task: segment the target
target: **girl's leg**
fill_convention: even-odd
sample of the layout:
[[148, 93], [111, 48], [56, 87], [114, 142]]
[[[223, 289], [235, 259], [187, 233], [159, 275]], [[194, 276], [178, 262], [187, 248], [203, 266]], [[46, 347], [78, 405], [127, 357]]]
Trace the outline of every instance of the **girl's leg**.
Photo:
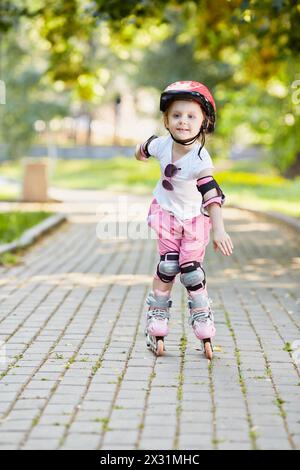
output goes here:
[[[209, 239], [209, 228], [208, 224], [203, 225], [204, 220], [200, 215], [198, 220], [194, 221], [187, 224], [181, 247], [180, 259], [181, 279], [182, 284], [186, 287], [188, 295], [188, 301], [190, 312], [190, 319], [189, 321], [193, 328], [196, 337], [204, 342], [205, 354], [208, 359], [212, 359], [212, 349], [210, 341], [215, 335], [215, 330], [213, 314], [211, 309], [206, 287], [205, 273], [202, 266], [203, 261], [205, 254], [205, 249]], [[198, 226], [196, 231], [194, 224], [198, 221]]]
[[179, 261], [181, 272], [181, 280], [187, 282], [183, 282], [189, 294], [192, 292], [205, 292], [207, 295], [206, 288], [206, 284], [205, 273], [202, 266], [203, 260], [204, 260], [206, 247], [209, 242], [210, 223], [205, 216], [202, 214], [186, 222], [185, 221], [183, 237], [181, 243], [180, 257]]
[[153, 290], [153, 291], [158, 290], [162, 292], [167, 293], [167, 291], [170, 295], [174, 282], [166, 283], [165, 283], [158, 278], [154, 277], [152, 286]]
[[[147, 314], [146, 327], [147, 345], [158, 355], [163, 354], [164, 348], [164, 337], [169, 333], [168, 324], [170, 316], [169, 310], [171, 305], [171, 301], [170, 296], [176, 275], [179, 271], [179, 263], [178, 265], [179, 254], [177, 250], [177, 245], [175, 246], [168, 241], [160, 239], [158, 243], [160, 259], [153, 281], [152, 289], [147, 298], [147, 303], [149, 307]], [[164, 280], [164, 281], [159, 277], [161, 276]]]
[[152, 350], [159, 356], [162, 352], [162, 346], [164, 337], [168, 334], [169, 309], [171, 304], [170, 299], [171, 292], [175, 278], [179, 271], [179, 262], [180, 240], [176, 232], [176, 223], [175, 218], [158, 206], [151, 205], [151, 209], [149, 213], [149, 225], [158, 235], [158, 244], [159, 260], [153, 282], [152, 289], [147, 298], [147, 303], [149, 307], [147, 314], [146, 325], [146, 330], [147, 340]]
[[180, 272], [179, 263], [182, 228], [175, 218], [175, 217], [162, 211], [159, 236], [157, 241], [160, 260], [157, 266], [157, 270], [154, 276], [153, 283], [153, 290], [157, 289], [162, 292], [167, 292], [171, 293], [176, 276]]
[[164, 283], [158, 278], [154, 277], [153, 282], [153, 290], [149, 294], [147, 298], [147, 303], [149, 306], [146, 319], [146, 327], [145, 331], [147, 339], [147, 346], [158, 356], [162, 355], [165, 349], [164, 344], [164, 337], [168, 335], [169, 330], [168, 325], [170, 314], [169, 310], [171, 305], [170, 298], [171, 290], [174, 282]]
[[[155, 231], [158, 236], [157, 241], [157, 245], [160, 259], [154, 277], [152, 286], [153, 291], [158, 290], [161, 292], [171, 292], [176, 275], [179, 273], [179, 255], [182, 232], [182, 228], [175, 217], [173, 215], [161, 208], [161, 207], [154, 198], [151, 205], [148, 216], [148, 225]], [[165, 282], [169, 280], [171, 282]]]

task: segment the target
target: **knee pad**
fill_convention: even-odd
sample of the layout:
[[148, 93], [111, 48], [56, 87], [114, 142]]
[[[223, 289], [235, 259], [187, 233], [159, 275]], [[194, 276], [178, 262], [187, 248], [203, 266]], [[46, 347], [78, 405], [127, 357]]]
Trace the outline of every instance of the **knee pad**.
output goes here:
[[183, 264], [180, 267], [181, 273], [180, 280], [182, 284], [186, 287], [188, 291], [195, 291], [205, 287], [206, 281], [205, 277], [205, 273], [199, 262], [195, 261], [191, 261]]
[[180, 272], [179, 261], [179, 253], [177, 252], [169, 252], [161, 256], [160, 261], [157, 267], [157, 274], [158, 276], [163, 282], [168, 283], [173, 281], [178, 273]]

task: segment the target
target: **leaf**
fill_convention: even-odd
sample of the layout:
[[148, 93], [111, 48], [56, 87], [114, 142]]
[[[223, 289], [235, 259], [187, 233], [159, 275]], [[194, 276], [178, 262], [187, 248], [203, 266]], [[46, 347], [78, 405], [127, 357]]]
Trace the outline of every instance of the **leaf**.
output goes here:
[[286, 343], [285, 344], [285, 345], [283, 349], [284, 351], [291, 352], [293, 351], [293, 349], [291, 345], [292, 344], [288, 342]]

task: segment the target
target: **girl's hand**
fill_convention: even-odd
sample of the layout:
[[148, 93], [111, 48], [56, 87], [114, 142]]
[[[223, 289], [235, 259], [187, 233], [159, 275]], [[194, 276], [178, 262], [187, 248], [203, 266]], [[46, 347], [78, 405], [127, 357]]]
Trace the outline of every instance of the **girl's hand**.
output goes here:
[[140, 145], [138, 143], [136, 146], [135, 156], [137, 160], [142, 161], [148, 161], [148, 158], [145, 157], [141, 155], [140, 149]]
[[214, 249], [215, 251], [220, 250], [222, 254], [226, 256], [230, 256], [233, 252], [233, 244], [229, 235], [224, 231], [220, 231], [216, 230], [218, 231], [213, 231], [213, 241]]

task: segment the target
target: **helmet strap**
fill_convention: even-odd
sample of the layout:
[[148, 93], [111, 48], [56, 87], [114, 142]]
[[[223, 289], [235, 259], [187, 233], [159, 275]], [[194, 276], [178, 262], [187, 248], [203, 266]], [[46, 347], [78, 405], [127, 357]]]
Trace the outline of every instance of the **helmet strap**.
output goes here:
[[204, 147], [205, 143], [205, 131], [206, 127], [202, 127], [204, 126], [202, 125], [197, 135], [190, 139], [186, 139], [180, 140], [175, 138], [172, 134], [168, 128], [168, 130], [172, 138], [175, 142], [180, 144], [183, 145], [190, 145], [196, 142], [196, 141], [201, 135], [201, 140], [200, 147], [198, 153], [199, 158], [202, 160], [201, 155], [202, 148]]
[[199, 137], [201, 135], [202, 127], [197, 134], [197, 135], [189, 139], [181, 139], [183, 140], [176, 139], [170, 131], [168, 128], [170, 134], [172, 138], [175, 142], [180, 144], [183, 145], [190, 145], [196, 142], [196, 141]]
[[204, 148], [205, 142], [205, 133], [203, 132], [201, 136], [201, 144], [198, 151], [198, 155], [201, 160], [202, 160], [201, 153], [203, 146]]

